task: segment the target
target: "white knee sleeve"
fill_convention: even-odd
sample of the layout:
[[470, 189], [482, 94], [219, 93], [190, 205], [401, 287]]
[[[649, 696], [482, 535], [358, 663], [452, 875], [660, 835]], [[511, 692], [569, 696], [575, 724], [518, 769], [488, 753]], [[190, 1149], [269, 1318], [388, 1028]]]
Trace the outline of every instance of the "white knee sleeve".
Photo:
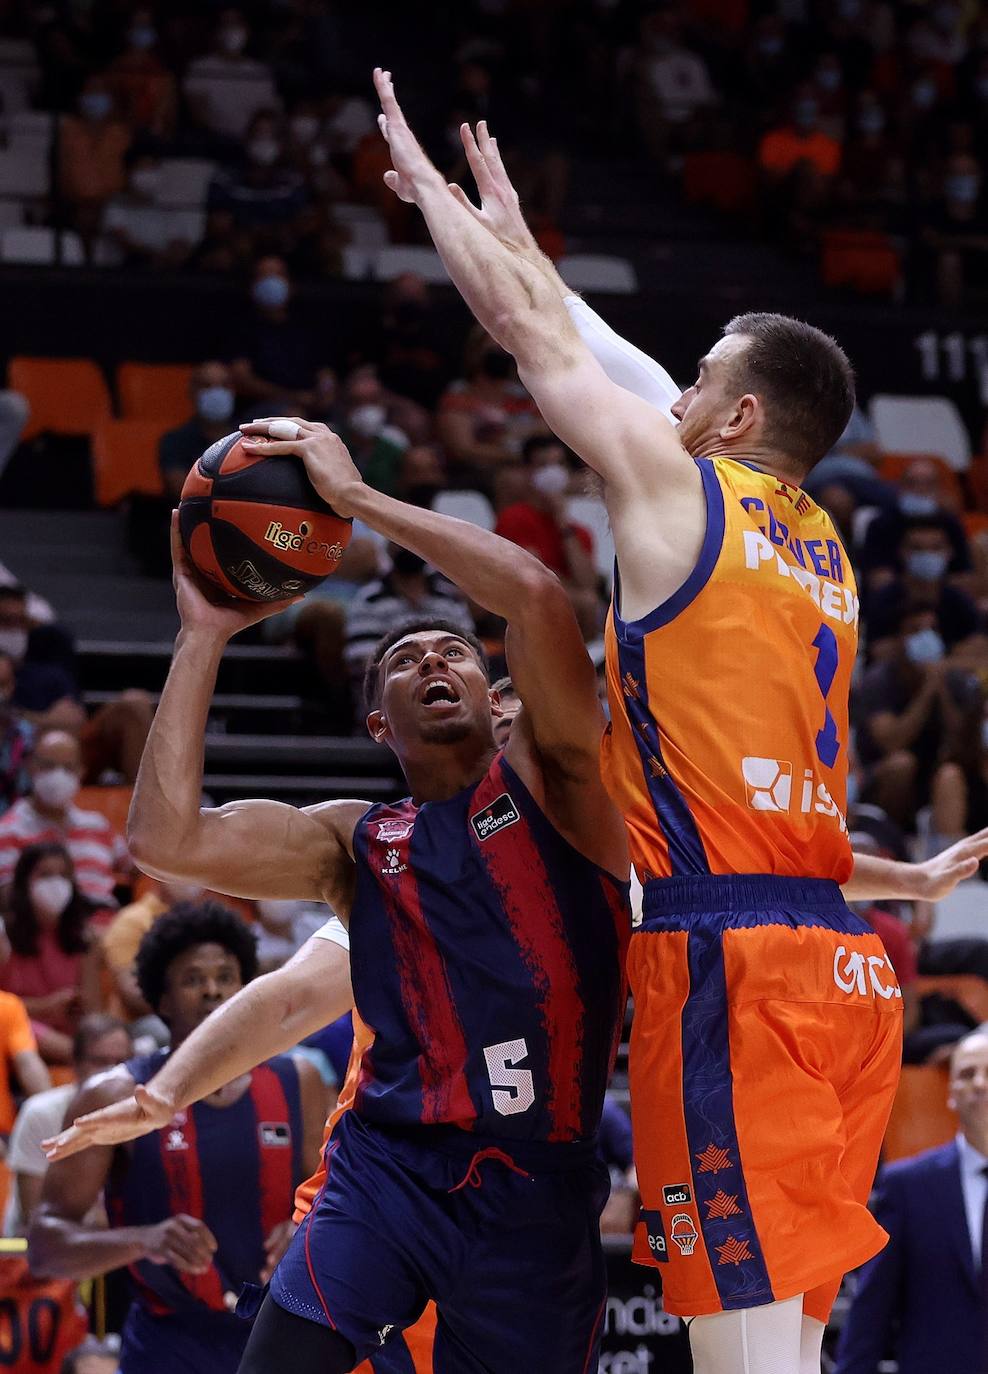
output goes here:
[[814, 1318], [803, 1315], [801, 1329], [799, 1374], [821, 1374], [822, 1347], [825, 1328], [824, 1324]]
[[802, 1362], [802, 1295], [791, 1299], [758, 1307], [694, 1318], [688, 1325], [695, 1374], [805, 1374]]

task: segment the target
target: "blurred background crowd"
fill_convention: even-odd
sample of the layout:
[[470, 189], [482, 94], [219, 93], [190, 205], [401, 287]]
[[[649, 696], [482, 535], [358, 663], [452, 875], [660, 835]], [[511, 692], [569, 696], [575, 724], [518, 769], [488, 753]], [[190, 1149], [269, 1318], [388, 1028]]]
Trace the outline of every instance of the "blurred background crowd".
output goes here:
[[[860, 370], [859, 402], [846, 433], [806, 486], [837, 519], [859, 579], [863, 645], [855, 680], [849, 826], [857, 849], [919, 859], [988, 820], [988, 342], [976, 321], [988, 281], [988, 16], [974, 2], [684, 0], [664, 5], [618, 0], [474, 0], [454, 6], [340, 5], [323, 0], [141, 5], [129, 0], [13, 0], [0, 4], [0, 286], [8, 293], [7, 386], [0, 394], [0, 916], [0, 1143], [11, 1133], [20, 1100], [73, 1082], [107, 1036], [119, 1055], [168, 1040], [133, 976], [139, 942], [172, 903], [200, 895], [150, 882], [133, 868], [123, 835], [127, 802], [171, 648], [168, 518], [197, 455], [244, 419], [287, 412], [326, 422], [343, 437], [368, 483], [400, 498], [470, 519], [533, 551], [562, 578], [598, 665], [614, 555], [603, 506], [582, 463], [548, 432], [506, 354], [467, 320], [414, 214], [381, 185], [388, 162], [369, 92], [372, 65], [388, 61], [429, 150], [452, 180], [463, 179], [459, 122], [489, 119], [540, 242], [575, 289], [689, 385], [694, 333], [704, 348], [736, 309], [781, 305], [837, 332]], [[276, 795], [292, 802], [397, 794], [393, 760], [365, 739], [359, 681], [374, 641], [405, 614], [435, 614], [478, 631], [500, 670], [504, 627], [416, 558], [358, 525], [338, 574], [302, 604], [238, 639], [225, 658], [206, 741], [206, 797]], [[959, 1038], [988, 1018], [988, 942], [979, 934], [987, 889], [975, 879], [950, 919], [922, 903], [867, 904], [863, 911], [886, 941], [906, 997], [908, 1086], [897, 1109], [889, 1158], [949, 1137], [943, 1061]], [[323, 920], [325, 910], [291, 903], [232, 903], [257, 935], [261, 969], [278, 967]], [[616, 1234], [628, 1231], [634, 1204], [626, 1117], [611, 1118]], [[6, 1234], [23, 1234], [44, 1173], [20, 1155], [9, 1181]], [[330, 1096], [345, 1069], [350, 1027], [338, 1024], [309, 1047]], [[72, 1368], [94, 1374], [115, 1368], [113, 1345], [83, 1350]], [[895, 376], [884, 340], [909, 335], [910, 375]], [[621, 1056], [611, 1106], [628, 1102]]]

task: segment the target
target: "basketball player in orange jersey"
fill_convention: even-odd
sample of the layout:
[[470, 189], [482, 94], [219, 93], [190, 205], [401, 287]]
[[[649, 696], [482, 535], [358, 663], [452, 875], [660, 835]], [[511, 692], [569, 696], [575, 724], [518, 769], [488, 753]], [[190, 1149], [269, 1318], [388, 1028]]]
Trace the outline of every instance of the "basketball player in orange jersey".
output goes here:
[[516, 358], [519, 374], [551, 428], [603, 477], [619, 567], [606, 636], [612, 724], [602, 748], [606, 780], [627, 821], [634, 863], [644, 885], [643, 920], [632, 941], [629, 969], [636, 1007], [630, 1077], [643, 1214], [636, 1233], [636, 1258], [662, 1265], [666, 1307], [688, 1319], [697, 1374], [806, 1374], [819, 1370], [823, 1327], [843, 1273], [877, 1253], [887, 1239], [865, 1207], [899, 1071], [902, 997], [881, 942], [845, 905], [840, 890], [854, 870], [845, 821], [849, 684], [856, 648], [858, 605], [852, 570], [832, 523], [798, 485], [845, 428], [855, 398], [850, 364], [835, 342], [806, 324], [777, 315], [748, 315], [731, 322], [700, 364], [698, 379], [671, 407], [678, 430], [646, 402], [612, 382], [584, 344], [549, 271], [491, 231], [498, 200], [492, 163], [463, 131], [483, 201], [479, 213], [445, 183], [409, 131], [386, 71], [374, 74], [394, 168], [384, 179], [400, 198], [419, 206], [451, 278], [482, 325]]

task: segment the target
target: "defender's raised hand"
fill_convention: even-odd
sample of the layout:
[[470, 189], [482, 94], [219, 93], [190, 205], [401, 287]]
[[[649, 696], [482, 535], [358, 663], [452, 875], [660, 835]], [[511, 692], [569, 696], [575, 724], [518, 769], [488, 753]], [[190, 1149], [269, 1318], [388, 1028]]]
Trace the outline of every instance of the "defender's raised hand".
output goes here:
[[374, 83], [383, 111], [378, 117], [378, 125], [389, 146], [394, 170], [384, 174], [384, 181], [401, 199], [409, 203], [417, 203], [420, 186], [431, 182], [445, 185], [439, 173], [413, 134], [397, 101], [390, 71], [374, 68]]
[[455, 184], [449, 184], [449, 190], [459, 203], [469, 210], [475, 219], [507, 246], [518, 251], [537, 254], [541, 257], [541, 252], [523, 216], [518, 195], [505, 167], [495, 138], [491, 136], [486, 121], [478, 121], [475, 135], [467, 122], [460, 126], [460, 134], [465, 154], [481, 199], [481, 207], [476, 207], [461, 187]]

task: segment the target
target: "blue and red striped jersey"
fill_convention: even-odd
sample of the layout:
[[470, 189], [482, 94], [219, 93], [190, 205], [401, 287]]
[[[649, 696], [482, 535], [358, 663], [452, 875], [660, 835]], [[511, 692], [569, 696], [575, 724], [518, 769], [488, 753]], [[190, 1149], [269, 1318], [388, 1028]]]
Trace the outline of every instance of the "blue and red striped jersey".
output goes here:
[[[199, 1276], [169, 1267], [143, 1260], [129, 1267], [136, 1299], [155, 1316], [196, 1309], [229, 1310], [246, 1282], [257, 1283], [265, 1260], [264, 1241], [273, 1228], [291, 1217], [294, 1189], [302, 1177], [302, 1122], [298, 1073], [290, 1057], [278, 1056], [252, 1070], [250, 1088], [232, 1105], [217, 1108], [201, 1102], [177, 1114], [169, 1126], [140, 1138], [115, 1160], [106, 1189], [107, 1212], [113, 1226], [145, 1226], [182, 1213], [204, 1220], [219, 1244], [210, 1270]], [[127, 1062], [126, 1067], [137, 1082], [145, 1083], [163, 1066], [167, 1050]]]
[[356, 888], [350, 923], [352, 982], [357, 1010], [374, 1037], [363, 1057], [353, 1108], [368, 1121], [394, 1126], [447, 1124], [480, 1134], [520, 1140], [573, 1141], [595, 1136], [619, 1038], [625, 999], [624, 962], [630, 923], [627, 886], [583, 856], [553, 827], [501, 752], [482, 780], [445, 801], [372, 806], [361, 819], [355, 832]]

